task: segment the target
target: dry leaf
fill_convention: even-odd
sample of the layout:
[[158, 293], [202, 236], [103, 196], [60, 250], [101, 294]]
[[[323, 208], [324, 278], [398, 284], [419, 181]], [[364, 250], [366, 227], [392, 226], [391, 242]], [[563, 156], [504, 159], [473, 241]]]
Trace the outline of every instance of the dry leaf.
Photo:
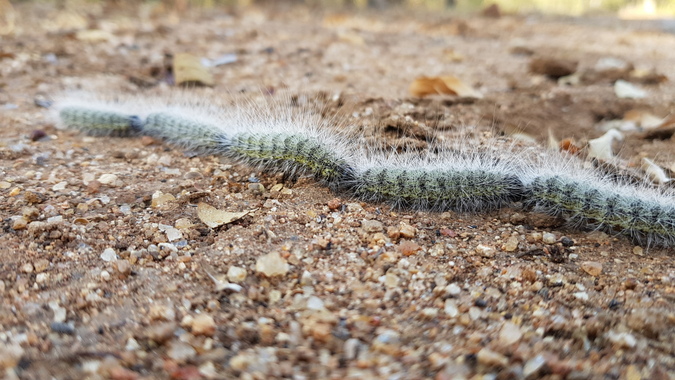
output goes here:
[[559, 143], [559, 147], [561, 151], [565, 151], [569, 153], [574, 155], [578, 154], [581, 150], [581, 148], [575, 144], [573, 140], [569, 138], [566, 138]]
[[622, 133], [615, 129], [611, 129], [602, 136], [588, 141], [588, 154], [589, 158], [596, 158], [605, 161], [609, 161], [614, 157], [612, 147], [612, 143], [616, 140], [622, 141], [624, 137]]
[[656, 116], [646, 111], [642, 110], [633, 109], [628, 111], [624, 115], [623, 120], [633, 122], [645, 129], [651, 129], [656, 128], [662, 125], [665, 120]]
[[214, 78], [207, 68], [203, 65], [201, 59], [189, 53], [179, 53], [174, 56], [173, 63], [173, 69], [176, 85], [193, 85], [214, 86]]
[[659, 184], [664, 184], [669, 182], [672, 180], [661, 167], [649, 159], [643, 156], [642, 161], [642, 168], [648, 176], [654, 183]]
[[448, 95], [456, 95], [462, 97], [483, 98], [483, 95], [475, 89], [463, 83], [459, 78], [452, 76], [443, 76], [441, 77], [420, 77], [414, 80], [410, 86], [409, 90], [412, 96], [421, 97], [437, 94]]
[[250, 213], [252, 211], [234, 212], [229, 212], [220, 210], [203, 202], [199, 202], [197, 209], [197, 214], [199, 219], [210, 228], [215, 228], [222, 225], [230, 223], [237, 220]]

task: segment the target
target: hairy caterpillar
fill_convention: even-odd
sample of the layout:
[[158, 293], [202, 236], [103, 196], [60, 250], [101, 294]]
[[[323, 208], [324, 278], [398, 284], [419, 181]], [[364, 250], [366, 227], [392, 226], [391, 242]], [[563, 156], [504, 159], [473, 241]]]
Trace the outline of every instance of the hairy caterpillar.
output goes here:
[[159, 103], [137, 102], [91, 102], [70, 98], [55, 103], [61, 125], [95, 135], [125, 136], [148, 135], [199, 153], [224, 155], [236, 161], [293, 177], [300, 175], [310, 175], [333, 190], [371, 202], [387, 202], [397, 207], [482, 212], [508, 206], [519, 206], [565, 218], [571, 227], [579, 229], [599, 229], [612, 234], [621, 234], [644, 246], [672, 246], [675, 242], [675, 202], [666, 194], [646, 186], [637, 186], [613, 180], [591, 169], [584, 168], [579, 160], [554, 154], [542, 160], [524, 151], [492, 152], [468, 146], [453, 150], [440, 148], [436, 153], [426, 153], [422, 155], [373, 153], [359, 146], [358, 141], [339, 132], [333, 122], [314, 114], [290, 109], [271, 109], [259, 106], [205, 105], [199, 103], [171, 102]]

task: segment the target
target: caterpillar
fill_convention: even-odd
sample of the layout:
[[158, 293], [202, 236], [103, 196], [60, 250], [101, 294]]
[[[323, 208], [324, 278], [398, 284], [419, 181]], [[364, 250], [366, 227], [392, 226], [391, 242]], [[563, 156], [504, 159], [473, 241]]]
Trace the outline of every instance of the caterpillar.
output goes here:
[[507, 207], [518, 207], [564, 218], [571, 228], [581, 230], [601, 230], [614, 235], [622, 235], [643, 246], [672, 247], [675, 243], [675, 203], [670, 195], [646, 185], [636, 185], [613, 179], [595, 170], [586, 168], [580, 160], [556, 154], [539, 155], [513, 148], [504, 152], [459, 145], [452, 149], [439, 147], [422, 154], [380, 152], [362, 147], [357, 139], [340, 131], [332, 120], [304, 110], [272, 108], [257, 105], [205, 104], [180, 100], [151, 103], [146, 101], [100, 102], [67, 97], [54, 104], [60, 126], [80, 130], [91, 135], [125, 137], [147, 135], [200, 154], [219, 154], [237, 162], [253, 166], [262, 170], [281, 173], [288, 178], [309, 175], [333, 191], [369, 202], [386, 202], [397, 208], [410, 208], [437, 211], [484, 212]]

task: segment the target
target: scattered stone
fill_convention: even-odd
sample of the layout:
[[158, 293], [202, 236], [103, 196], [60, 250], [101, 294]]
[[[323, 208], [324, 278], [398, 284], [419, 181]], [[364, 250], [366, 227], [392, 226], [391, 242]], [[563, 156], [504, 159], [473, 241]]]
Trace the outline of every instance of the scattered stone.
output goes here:
[[103, 261], [110, 262], [117, 260], [117, 255], [114, 249], [112, 248], [106, 248], [100, 256], [100, 257]]
[[151, 320], [156, 321], [158, 320], [163, 321], [174, 321], [176, 318], [176, 314], [174, 308], [170, 305], [158, 303], [152, 305], [149, 310], [148, 315]]
[[231, 282], [236, 283], [240, 283], [244, 281], [246, 279], [247, 275], [247, 271], [243, 268], [235, 266], [231, 266], [228, 270], [227, 275], [228, 280]]
[[435, 319], [438, 315], [438, 309], [436, 308], [423, 308], [419, 315], [419, 318], [423, 320], [431, 320]]
[[12, 224], [11, 228], [15, 230], [21, 230], [27, 228], [27, 226], [29, 222], [27, 218], [23, 216], [19, 216], [17, 217], [12, 217]]
[[644, 250], [643, 248], [639, 246], [635, 246], [632, 251], [634, 255], [643, 256], [644, 254]]
[[502, 247], [503, 250], [507, 252], [512, 252], [516, 250], [518, 248], [519, 242], [518, 238], [515, 236], [511, 236]]
[[557, 241], [555, 234], [549, 232], [545, 232], [542, 236], [542, 241], [547, 244], [555, 244]]
[[598, 262], [588, 261], [581, 263], [581, 269], [592, 276], [597, 277], [602, 273], [602, 264]]
[[164, 343], [173, 337], [175, 329], [179, 326], [174, 322], [166, 322], [162, 323], [154, 324], [145, 329], [145, 333], [146, 337], [151, 340], [159, 344]]
[[66, 181], [62, 181], [52, 186], [52, 191], [61, 191], [65, 189], [68, 183]]
[[183, 342], [175, 341], [171, 343], [170, 347], [167, 352], [167, 356], [174, 360], [180, 364], [185, 363], [194, 358], [197, 354], [196, 350], [191, 346]]
[[503, 355], [493, 351], [487, 348], [482, 348], [476, 355], [477, 361], [481, 364], [488, 366], [503, 367], [508, 364], [508, 359]]
[[461, 290], [461, 288], [455, 283], [450, 283], [452, 284], [447, 285], [444, 290], [445, 294], [449, 295], [450, 296], [457, 296], [460, 294]]
[[113, 174], [103, 174], [98, 178], [98, 182], [104, 185], [106, 185], [112, 187], [119, 187], [123, 185], [122, 181], [119, 179], [117, 175]]
[[167, 238], [170, 242], [182, 239], [184, 237], [183, 236], [182, 232], [178, 229], [173, 227], [169, 227], [164, 231], [167, 237]]
[[369, 233], [382, 232], [384, 229], [382, 222], [375, 220], [363, 220], [361, 224], [362, 227], [364, 231]]
[[399, 245], [399, 249], [401, 253], [405, 256], [409, 256], [413, 255], [418, 252], [421, 248], [420, 245], [414, 242], [405, 240], [407, 241], [402, 241]]
[[398, 276], [391, 271], [389, 271], [385, 274], [384, 279], [384, 283], [387, 288], [395, 288], [399, 286], [400, 280]]
[[633, 348], [636, 346], [637, 342], [636, 338], [632, 334], [625, 332], [617, 332], [613, 330], [607, 332], [605, 336], [611, 342], [620, 348]]
[[307, 301], [307, 308], [313, 310], [320, 310], [324, 309], [324, 303], [321, 299], [316, 296], [310, 296]]
[[256, 262], [256, 271], [262, 274], [267, 277], [282, 276], [286, 275], [289, 270], [289, 266], [286, 260], [282, 258], [278, 252], [274, 251], [266, 255], [259, 257]]
[[74, 326], [68, 323], [56, 322], [52, 322], [50, 325], [50, 329], [54, 332], [62, 334], [71, 335], [73, 335], [75, 332]]
[[328, 208], [332, 211], [335, 211], [342, 207], [342, 203], [339, 199], [335, 198], [334, 198], [327, 203]]
[[479, 254], [483, 257], [493, 257], [496, 251], [496, 250], [492, 247], [486, 245], [480, 244], [475, 248], [475, 252]]
[[502, 326], [499, 335], [499, 343], [504, 344], [502, 345], [508, 346], [513, 344], [519, 342], [523, 335], [521, 331], [519, 326], [511, 322], [505, 322]]
[[31, 263], [27, 263], [21, 266], [21, 272], [26, 273], [33, 273], [34, 269], [33, 265]]
[[444, 307], [444, 311], [449, 317], [453, 318], [458, 316], [459, 314], [459, 310], [457, 306], [456, 301], [453, 299], [449, 298], [445, 300]]
[[214, 318], [207, 314], [198, 314], [192, 321], [191, 328], [192, 334], [196, 335], [213, 336], [216, 330], [216, 324]]
[[100, 276], [102, 280], [107, 282], [108, 281], [111, 279], [111, 276], [109, 272], [105, 270], [102, 270], [100, 274]]
[[131, 272], [131, 265], [129, 261], [124, 259], [120, 260], [117, 260], [113, 263], [117, 271], [124, 277], [128, 276]]
[[157, 208], [162, 207], [169, 203], [170, 202], [174, 201], [177, 199], [172, 195], [163, 193], [159, 190], [152, 194], [151, 207], [153, 208]]
[[535, 375], [539, 372], [546, 362], [546, 361], [543, 355], [537, 355], [526, 362], [523, 368], [523, 375], [527, 378], [531, 376]]
[[399, 229], [400, 233], [400, 237], [409, 239], [414, 238], [417, 231], [415, 227], [409, 225], [401, 221]]
[[43, 272], [49, 267], [50, 263], [47, 259], [38, 259], [34, 264], [34, 269], [36, 273], [40, 273]]

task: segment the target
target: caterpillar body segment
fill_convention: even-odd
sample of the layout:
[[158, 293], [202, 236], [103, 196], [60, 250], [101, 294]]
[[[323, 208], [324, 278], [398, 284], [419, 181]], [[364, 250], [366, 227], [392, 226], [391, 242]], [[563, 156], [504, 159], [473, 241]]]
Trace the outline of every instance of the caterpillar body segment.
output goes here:
[[143, 122], [140, 117], [112, 111], [99, 110], [94, 108], [71, 107], [63, 107], [59, 112], [59, 116], [63, 125], [69, 128], [80, 130], [90, 135], [95, 136], [129, 137], [139, 135], [143, 129]]

